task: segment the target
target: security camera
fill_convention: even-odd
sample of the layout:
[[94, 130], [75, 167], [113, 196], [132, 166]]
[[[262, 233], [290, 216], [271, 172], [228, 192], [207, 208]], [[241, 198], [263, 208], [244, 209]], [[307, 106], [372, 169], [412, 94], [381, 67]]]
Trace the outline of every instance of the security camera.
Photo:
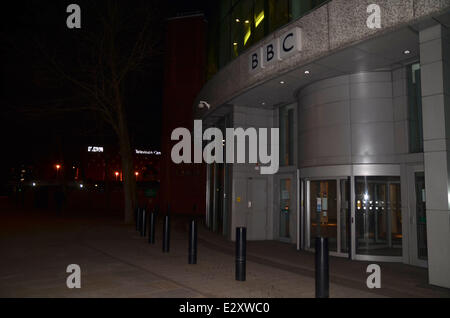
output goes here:
[[202, 109], [206, 107], [207, 107], [209, 110], [211, 106], [205, 101], [200, 101], [199, 106], [198, 104], [199, 109]]

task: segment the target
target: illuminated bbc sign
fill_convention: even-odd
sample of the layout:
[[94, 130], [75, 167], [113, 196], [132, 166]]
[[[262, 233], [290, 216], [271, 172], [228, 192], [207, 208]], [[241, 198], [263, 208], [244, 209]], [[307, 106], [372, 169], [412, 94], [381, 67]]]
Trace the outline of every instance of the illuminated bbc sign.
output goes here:
[[136, 154], [147, 155], [161, 155], [161, 152], [157, 151], [152, 151], [140, 150], [136, 150]]
[[259, 48], [250, 55], [249, 60], [249, 69], [251, 74], [255, 74], [260, 70], [279, 61], [283, 60], [301, 51], [302, 49], [302, 31], [300, 27], [295, 27], [288, 32]]
[[104, 152], [104, 148], [102, 147], [89, 146], [88, 148], [88, 152], [98, 153], [102, 153]]
[[[157, 155], [157, 156], [161, 155], [161, 152], [159, 151], [155, 151], [139, 150], [135, 150], [136, 154], [143, 155]], [[93, 146], [89, 146], [88, 148], [88, 152], [93, 153], [103, 153], [104, 151], [104, 147]]]

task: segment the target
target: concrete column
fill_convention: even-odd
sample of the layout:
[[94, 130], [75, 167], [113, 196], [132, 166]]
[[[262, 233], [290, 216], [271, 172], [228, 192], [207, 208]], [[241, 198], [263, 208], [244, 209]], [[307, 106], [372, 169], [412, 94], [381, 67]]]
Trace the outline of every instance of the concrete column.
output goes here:
[[435, 285], [450, 288], [450, 160], [450, 145], [449, 141], [450, 133], [450, 65], [449, 30], [440, 25], [436, 25], [420, 31], [420, 46], [423, 122], [424, 138], [424, 158], [426, 182], [426, 192], [428, 249], [429, 283]]

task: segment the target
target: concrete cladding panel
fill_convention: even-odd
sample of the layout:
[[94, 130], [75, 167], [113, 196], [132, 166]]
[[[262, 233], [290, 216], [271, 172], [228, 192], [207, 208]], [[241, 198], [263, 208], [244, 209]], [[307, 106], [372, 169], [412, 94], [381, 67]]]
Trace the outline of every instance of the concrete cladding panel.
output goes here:
[[379, 29], [371, 29], [367, 27], [366, 23], [368, 15], [367, 10], [368, 6], [374, 3], [380, 6], [381, 12], [381, 26], [383, 30], [410, 21], [414, 16], [414, 9], [413, 0], [380, 0], [376, 1], [370, 0], [334, 0], [329, 3], [330, 47], [334, 49], [341, 47], [353, 42], [361, 40], [377, 33]]
[[332, 78], [314, 83], [301, 90], [298, 95], [299, 105], [299, 153], [300, 167], [335, 164], [380, 163], [387, 163], [384, 158], [392, 158], [395, 153], [395, 127], [394, 118], [392, 72], [370, 72]]

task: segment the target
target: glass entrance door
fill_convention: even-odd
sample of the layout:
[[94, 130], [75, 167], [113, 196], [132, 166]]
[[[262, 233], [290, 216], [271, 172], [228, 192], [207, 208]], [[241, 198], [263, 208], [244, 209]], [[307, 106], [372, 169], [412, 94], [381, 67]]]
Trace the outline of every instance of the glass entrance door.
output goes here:
[[340, 252], [344, 253], [348, 253], [349, 251], [351, 239], [351, 206], [350, 183], [350, 178], [346, 179], [340, 179], [340, 211], [338, 233], [339, 231], [339, 240]]
[[337, 179], [319, 180], [305, 180], [306, 190], [305, 194], [306, 198], [305, 224], [306, 238], [305, 247], [308, 249], [314, 249], [315, 239], [318, 236], [328, 237], [329, 251], [336, 256], [348, 256], [351, 238], [351, 229], [350, 224], [351, 211], [350, 178], [335, 178]]
[[309, 231], [310, 235], [309, 240], [309, 247], [314, 249], [315, 238], [320, 236], [328, 238], [329, 250], [333, 252], [338, 252], [338, 240], [337, 231], [338, 226], [337, 191], [337, 180], [321, 180], [319, 181], [310, 181], [309, 214], [309, 222], [310, 226]]
[[415, 184], [416, 204], [416, 208], [417, 242], [417, 259], [425, 261], [428, 259], [427, 246], [427, 240], [426, 207], [425, 184], [425, 177], [424, 172], [415, 172]]
[[400, 177], [355, 177], [355, 234], [356, 254], [361, 255], [392, 256], [402, 256], [402, 225]]
[[292, 179], [280, 179], [280, 218], [279, 225], [280, 223], [279, 233], [280, 239], [290, 239], [290, 219], [292, 211], [294, 211], [294, 207], [291, 205], [294, 203], [292, 189]]

